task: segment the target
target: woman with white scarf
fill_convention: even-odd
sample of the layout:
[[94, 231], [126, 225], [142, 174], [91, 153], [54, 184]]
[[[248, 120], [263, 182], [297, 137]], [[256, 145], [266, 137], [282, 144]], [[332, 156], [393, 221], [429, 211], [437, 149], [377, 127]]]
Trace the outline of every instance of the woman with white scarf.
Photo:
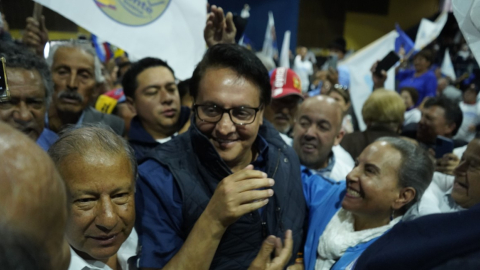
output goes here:
[[364, 250], [378, 238], [399, 222], [406, 211], [419, 200], [431, 181], [434, 170], [433, 162], [424, 150], [410, 142], [399, 138], [383, 137], [369, 145], [360, 155], [353, 170], [347, 176], [346, 181], [334, 182], [316, 175], [309, 174], [307, 170], [303, 170], [303, 179], [304, 191], [309, 211], [309, 228], [304, 251], [304, 261], [306, 270], [350, 269]]

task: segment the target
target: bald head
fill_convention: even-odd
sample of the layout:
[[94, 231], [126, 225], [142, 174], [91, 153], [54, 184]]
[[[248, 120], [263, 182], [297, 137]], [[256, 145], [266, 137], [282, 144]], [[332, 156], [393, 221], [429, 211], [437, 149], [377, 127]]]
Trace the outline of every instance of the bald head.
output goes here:
[[340, 128], [343, 120], [343, 112], [341, 107], [336, 100], [331, 97], [324, 95], [320, 95], [312, 97], [307, 99], [301, 104], [297, 115], [301, 115], [303, 111], [310, 111], [320, 113], [327, 114], [332, 117], [330, 120], [333, 124], [337, 124], [338, 128]]
[[338, 145], [343, 137], [344, 132], [341, 129], [343, 117], [343, 112], [340, 105], [332, 98], [327, 96], [316, 96], [307, 99], [302, 103], [297, 113], [296, 120], [293, 132], [293, 145], [295, 150], [299, 156], [301, 163], [311, 169], [320, 169], [328, 166], [328, 158], [334, 145]]
[[13, 228], [38, 244], [42, 245], [49, 255], [50, 262], [52, 265], [51, 269], [60, 270], [67, 269], [69, 264], [69, 247], [64, 237], [64, 232], [67, 214], [66, 209], [66, 196], [64, 184], [50, 159], [46, 153], [24, 134], [5, 124], [0, 123], [0, 180], [0, 220], [6, 228]]

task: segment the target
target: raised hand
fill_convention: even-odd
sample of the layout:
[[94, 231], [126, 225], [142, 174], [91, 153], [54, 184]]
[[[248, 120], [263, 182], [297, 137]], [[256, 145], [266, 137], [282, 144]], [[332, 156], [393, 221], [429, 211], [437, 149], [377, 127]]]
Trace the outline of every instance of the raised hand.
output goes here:
[[206, 42], [208, 47], [213, 46], [217, 44], [235, 44], [235, 36], [237, 31], [235, 26], [233, 22], [233, 14], [229, 11], [225, 17], [223, 8], [212, 5], [211, 7], [211, 11], [208, 15], [206, 25], [204, 31], [204, 38]]
[[49, 39], [48, 36], [48, 32], [45, 25], [45, 18], [46, 17], [42, 16], [40, 22], [32, 17], [28, 17], [26, 21], [26, 28], [23, 35], [23, 43], [34, 50], [35, 53], [40, 56], [43, 57], [44, 48]]

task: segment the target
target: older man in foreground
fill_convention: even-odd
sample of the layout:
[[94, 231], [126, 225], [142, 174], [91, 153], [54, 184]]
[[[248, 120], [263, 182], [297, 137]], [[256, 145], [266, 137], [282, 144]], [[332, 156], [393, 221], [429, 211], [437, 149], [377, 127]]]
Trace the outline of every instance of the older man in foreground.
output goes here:
[[136, 255], [137, 241], [137, 235], [133, 229], [135, 218], [135, 208], [134, 195], [137, 166], [134, 154], [128, 143], [110, 129], [106, 129], [99, 127], [85, 127], [66, 131], [50, 149], [49, 153], [65, 183], [67, 190], [67, 207], [69, 211], [66, 230], [66, 236], [71, 247], [71, 262], [69, 270], [100, 269], [110, 270], [123, 269], [123, 270], [132, 269], [128, 264], [128, 260]]

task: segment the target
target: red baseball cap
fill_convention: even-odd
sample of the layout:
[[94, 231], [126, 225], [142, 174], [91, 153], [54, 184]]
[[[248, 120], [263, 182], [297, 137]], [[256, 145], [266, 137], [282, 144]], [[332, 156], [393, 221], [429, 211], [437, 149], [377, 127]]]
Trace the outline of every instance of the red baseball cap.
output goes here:
[[290, 95], [295, 95], [299, 96], [303, 98], [301, 91], [301, 82], [299, 76], [292, 70], [288, 68], [282, 67], [274, 69], [271, 75], [270, 79], [272, 90], [272, 98], [275, 99], [281, 98]]

